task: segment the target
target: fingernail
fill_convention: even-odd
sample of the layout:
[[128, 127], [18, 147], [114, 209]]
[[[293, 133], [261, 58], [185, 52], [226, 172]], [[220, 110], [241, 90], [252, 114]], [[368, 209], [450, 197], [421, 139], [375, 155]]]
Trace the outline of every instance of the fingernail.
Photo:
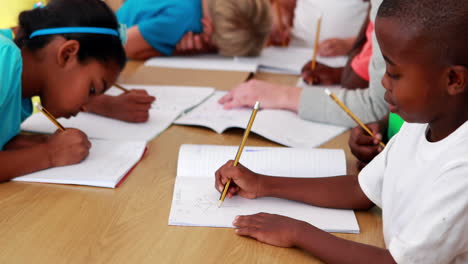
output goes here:
[[224, 186], [220, 185], [219, 184], [218, 189], [221, 193], [223, 191], [223, 187]]

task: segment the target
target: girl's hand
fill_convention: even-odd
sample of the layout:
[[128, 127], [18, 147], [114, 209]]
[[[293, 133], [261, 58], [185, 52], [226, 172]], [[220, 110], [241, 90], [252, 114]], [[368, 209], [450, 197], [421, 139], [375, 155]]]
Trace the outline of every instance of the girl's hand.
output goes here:
[[274, 214], [258, 213], [258, 214], [246, 216], [237, 216], [232, 224], [237, 228], [236, 232], [238, 235], [251, 237], [261, 242], [280, 247], [293, 247], [301, 234], [301, 230], [307, 225], [305, 222], [291, 218]]
[[261, 175], [255, 173], [251, 171], [239, 163], [236, 167], [232, 166], [234, 161], [230, 160], [228, 162], [215, 172], [215, 187], [218, 191], [222, 193], [225, 184], [231, 179], [231, 181], [227, 195], [228, 198], [232, 198], [235, 194], [245, 198], [252, 199], [259, 197], [260, 195], [259, 191], [261, 182]]
[[69, 128], [64, 131], [56, 131], [53, 135], [49, 137], [46, 143], [48, 156], [49, 155], [50, 167], [54, 167], [65, 166], [79, 163], [87, 157], [89, 153], [91, 147], [91, 143], [88, 139], [87, 135], [77, 129]]
[[115, 97], [115, 107], [113, 108], [112, 115], [117, 119], [129, 122], [136, 122], [134, 123], [146, 122], [149, 118], [149, 111], [152, 104], [156, 99], [155, 97], [150, 95], [144, 90], [139, 90], [135, 89], [130, 91], [129, 93], [125, 93]]

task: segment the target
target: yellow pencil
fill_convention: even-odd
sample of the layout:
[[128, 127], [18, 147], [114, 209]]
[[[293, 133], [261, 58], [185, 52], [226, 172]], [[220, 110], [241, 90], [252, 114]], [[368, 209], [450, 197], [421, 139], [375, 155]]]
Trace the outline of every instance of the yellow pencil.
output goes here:
[[[261, 104], [257, 101], [254, 107], [249, 121], [246, 129], [244, 133], [242, 141], [238, 149], [233, 166], [237, 166], [244, 147], [246, 142], [252, 126], [255, 118]], [[225, 185], [223, 191], [219, 200], [218, 206], [219, 208], [222, 204], [228, 191], [231, 180], [229, 179], [227, 183]]]
[[114, 86], [121, 90], [125, 93], [129, 93], [130, 91], [122, 86], [116, 83], [115, 82]]
[[[350, 117], [357, 123], [371, 136], [375, 138], [375, 136], [371, 130], [361, 121], [351, 112], [351, 110], [342, 103], [327, 87], [325, 90], [325, 93], [331, 97]], [[385, 147], [385, 144], [381, 141], [379, 141], [379, 144], [383, 147]]]
[[314, 71], [316, 67], [316, 62], [317, 54], [319, 46], [319, 42], [321, 29], [322, 16], [320, 16], [319, 20], [318, 18], [316, 33], [314, 45], [313, 58], [312, 56], [311, 66], [311, 70]]
[[35, 107], [40, 111], [53, 123], [57, 126], [59, 130], [64, 131], [65, 129], [56, 119], [51, 113], [40, 104], [39, 103], [35, 103]]

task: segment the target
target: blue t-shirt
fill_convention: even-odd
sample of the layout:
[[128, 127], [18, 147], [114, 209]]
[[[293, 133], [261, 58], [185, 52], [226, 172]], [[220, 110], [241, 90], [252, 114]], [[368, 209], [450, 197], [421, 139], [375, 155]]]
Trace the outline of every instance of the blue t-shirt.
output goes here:
[[202, 11], [201, 0], [126, 0], [117, 13], [117, 17], [120, 23], [126, 24], [128, 28], [137, 25], [144, 39], [156, 50], [165, 55], [172, 55], [176, 45], [187, 32], [202, 33]]
[[0, 30], [0, 115], [0, 149], [1, 151], [6, 143], [7, 143], [20, 132], [20, 123], [32, 113], [32, 104], [30, 98], [22, 99], [22, 84], [21, 80], [22, 72], [22, 59], [20, 50], [12, 40], [12, 34], [11, 30]]

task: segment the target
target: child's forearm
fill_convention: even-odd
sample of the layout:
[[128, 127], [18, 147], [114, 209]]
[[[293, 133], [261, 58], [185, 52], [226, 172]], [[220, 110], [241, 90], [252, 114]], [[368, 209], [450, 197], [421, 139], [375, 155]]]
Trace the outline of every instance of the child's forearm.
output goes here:
[[4, 150], [15, 150], [24, 148], [28, 148], [34, 146], [38, 144], [45, 143], [50, 135], [40, 135], [36, 134], [32, 135], [19, 134], [8, 142], [4, 147]]
[[368, 209], [374, 205], [363, 192], [359, 185], [357, 176], [343, 176], [320, 178], [290, 178], [263, 176], [260, 179], [260, 185], [259, 196], [269, 196], [298, 201], [322, 207], [346, 209]]
[[389, 263], [396, 263], [388, 250], [368, 245], [358, 243], [339, 238], [332, 235], [304, 222], [302, 225], [295, 240], [294, 245], [309, 252], [326, 263], [337, 263], [344, 264], [348, 263], [352, 264], [365, 263], [380, 263], [384, 264]]
[[51, 164], [47, 150], [46, 144], [37, 144], [33, 146], [28, 148], [22, 148], [14, 150], [10, 150], [0, 151], [0, 182], [6, 181], [16, 177], [51, 167]]
[[114, 96], [111, 96], [103, 94], [103, 95], [96, 96], [90, 99], [89, 102], [82, 108], [87, 112], [113, 118], [114, 106], [113, 100]]

